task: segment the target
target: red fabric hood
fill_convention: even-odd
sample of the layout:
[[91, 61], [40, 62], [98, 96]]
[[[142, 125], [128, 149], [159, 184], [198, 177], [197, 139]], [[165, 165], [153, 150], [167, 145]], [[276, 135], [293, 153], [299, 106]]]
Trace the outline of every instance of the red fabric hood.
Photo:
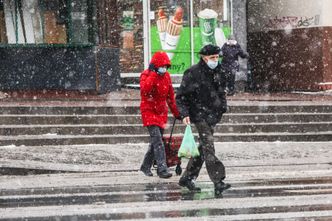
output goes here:
[[164, 52], [159, 51], [161, 52], [156, 52], [153, 56], [150, 63], [154, 65], [157, 68], [165, 66], [171, 66], [171, 63], [169, 59], [167, 54]]

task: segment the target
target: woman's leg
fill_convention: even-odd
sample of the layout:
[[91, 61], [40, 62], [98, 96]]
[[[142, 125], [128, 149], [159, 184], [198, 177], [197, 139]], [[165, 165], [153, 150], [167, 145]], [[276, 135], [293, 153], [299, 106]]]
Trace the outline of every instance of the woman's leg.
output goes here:
[[152, 147], [150, 143], [149, 146], [148, 150], [145, 155], [144, 158], [143, 162], [140, 169], [146, 176], [153, 176], [152, 171], [151, 173], [151, 168], [153, 164], [154, 156], [154, 152]]
[[150, 135], [150, 140], [151, 146], [153, 150], [154, 158], [156, 160], [157, 164], [157, 174], [162, 178], [168, 178], [172, 175], [168, 172], [168, 168], [166, 162], [166, 157], [165, 150], [162, 139], [163, 131], [164, 130], [157, 126], [149, 126], [148, 128]]

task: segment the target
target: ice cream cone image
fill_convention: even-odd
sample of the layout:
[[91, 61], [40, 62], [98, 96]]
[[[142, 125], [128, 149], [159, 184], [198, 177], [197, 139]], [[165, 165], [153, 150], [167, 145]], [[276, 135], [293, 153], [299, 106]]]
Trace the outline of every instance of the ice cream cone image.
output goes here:
[[[183, 9], [180, 7], [178, 7], [175, 12], [174, 15], [174, 17], [169, 21], [168, 22], [166, 32], [164, 50], [172, 50], [176, 49], [180, 36], [183, 26]], [[173, 58], [174, 54], [169, 52], [167, 53], [168, 55], [170, 60]]]
[[157, 25], [159, 35], [162, 48], [163, 50], [165, 43], [166, 31], [168, 19], [167, 18], [163, 8], [160, 8], [158, 12], [158, 16]]

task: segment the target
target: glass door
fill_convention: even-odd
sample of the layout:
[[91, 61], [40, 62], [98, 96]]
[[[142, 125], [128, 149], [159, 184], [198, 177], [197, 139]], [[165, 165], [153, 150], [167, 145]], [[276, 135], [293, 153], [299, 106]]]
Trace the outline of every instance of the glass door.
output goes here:
[[227, 36], [231, 33], [230, 22], [230, 0], [208, 0], [204, 1], [198, 0], [147, 0], [147, 9], [148, 23], [146, 27], [148, 31], [146, 44], [148, 44], [147, 50], [149, 59], [156, 52], [161, 50], [166, 51], [171, 61], [172, 66], [169, 70], [171, 74], [183, 74], [184, 71], [199, 60], [198, 53], [202, 46], [209, 44], [214, 44], [221, 47], [225, 42]]
[[172, 65], [169, 71], [173, 74], [178, 73], [183, 73], [183, 71], [191, 65], [191, 53], [192, 49], [191, 40], [191, 9], [189, 0], [150, 0], [150, 37], [151, 53], [152, 55], [157, 51], [161, 50], [166, 51], [172, 63]]
[[156, 51], [166, 51], [172, 63], [170, 70], [170, 74], [183, 74], [184, 71], [199, 60], [198, 52], [205, 44], [214, 44], [221, 47], [225, 42], [227, 37], [231, 33], [230, 10], [230, 0], [147, 0], [148, 15], [149, 24], [147, 25], [148, 33], [148, 42], [149, 60]]
[[194, 25], [193, 29], [194, 37], [194, 53], [195, 55], [194, 60], [196, 63], [199, 59], [198, 53], [201, 47], [208, 44], [218, 45], [216, 46], [222, 47], [225, 42], [227, 38], [231, 33], [231, 11], [230, 7], [231, 1], [229, 0], [209, 0], [205, 1], [197, 0], [193, 0]]
[[121, 73], [127, 73], [136, 75], [141, 72], [148, 67], [144, 63], [144, 41], [143, 30], [145, 19], [143, 19], [143, 5], [141, 0], [122, 0], [118, 2], [118, 13], [121, 29], [120, 40], [120, 65]]

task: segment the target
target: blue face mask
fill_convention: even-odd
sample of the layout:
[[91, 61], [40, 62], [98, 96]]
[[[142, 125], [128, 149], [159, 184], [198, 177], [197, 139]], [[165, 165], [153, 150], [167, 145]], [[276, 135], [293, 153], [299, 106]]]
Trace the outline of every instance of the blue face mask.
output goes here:
[[210, 69], [215, 69], [218, 65], [218, 61], [209, 60], [208, 59], [207, 64]]
[[159, 67], [157, 71], [159, 75], [160, 74], [162, 75], [166, 73], [167, 69], [168, 68], [163, 67]]

